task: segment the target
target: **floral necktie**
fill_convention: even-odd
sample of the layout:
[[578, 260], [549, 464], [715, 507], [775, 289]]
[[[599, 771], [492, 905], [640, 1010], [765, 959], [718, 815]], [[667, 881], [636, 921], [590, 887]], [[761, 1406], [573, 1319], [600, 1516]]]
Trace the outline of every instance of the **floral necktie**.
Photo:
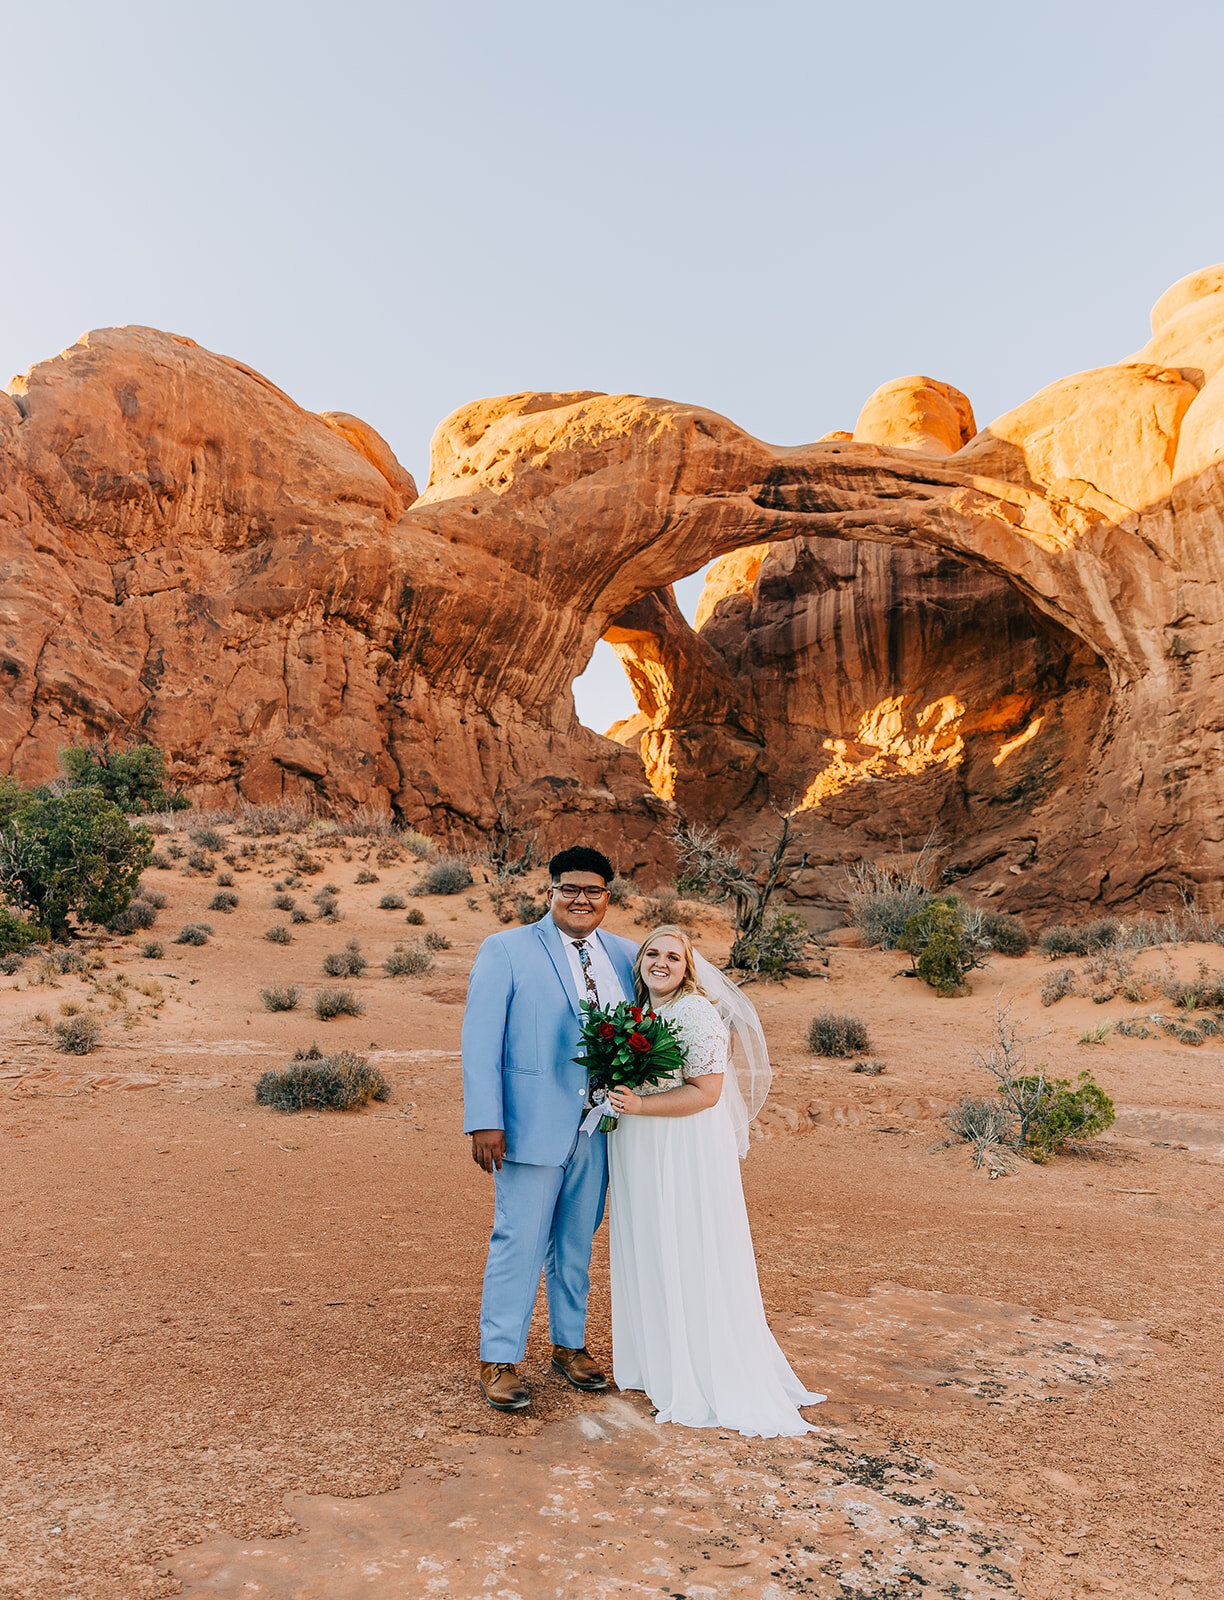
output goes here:
[[599, 996], [586, 941], [581, 939], [573, 941], [578, 952], [587, 995], [591, 1004], [597, 1007], [600, 1003]]

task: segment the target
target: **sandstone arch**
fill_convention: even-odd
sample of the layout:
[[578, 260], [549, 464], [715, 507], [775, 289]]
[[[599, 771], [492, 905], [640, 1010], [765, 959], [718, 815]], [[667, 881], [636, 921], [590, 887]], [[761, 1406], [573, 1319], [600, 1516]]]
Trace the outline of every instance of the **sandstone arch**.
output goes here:
[[[0, 750], [22, 776], [45, 776], [64, 737], [139, 729], [165, 746], [201, 797], [311, 792], [336, 805], [395, 806], [406, 819], [456, 833], [490, 824], [498, 802], [547, 826], [558, 816], [590, 815], [622, 841], [627, 863], [656, 851], [661, 800], [644, 787], [636, 755], [577, 726], [568, 684], [600, 635], [613, 628], [659, 638], [659, 592], [712, 556], [764, 549], [754, 587], [780, 548], [807, 552], [828, 542], [904, 547], [973, 568], [1014, 591], [1088, 662], [1099, 661], [1108, 694], [1090, 720], [1016, 745], [1007, 756], [1010, 797], [974, 816], [975, 793], [961, 783], [957, 828], [968, 882], [1018, 903], [1123, 903], [1192, 889], [1219, 905], [1212, 850], [1220, 834], [1224, 556], [1221, 391], [1207, 373], [1221, 279], [1203, 273], [1168, 310], [1166, 329], [1195, 309], [1205, 333], [1181, 328], [1177, 368], [1140, 360], [1063, 380], [949, 452], [969, 428], [945, 384], [906, 379], [897, 394], [908, 411], [888, 445], [840, 437], [793, 449], [773, 449], [705, 409], [634, 396], [518, 395], [463, 407], [437, 430], [430, 481], [421, 496], [374, 430], [340, 412], [314, 417], [249, 368], [152, 329], [102, 330], [17, 381], [0, 404], [0, 515], [6, 547]], [[696, 642], [682, 676], [690, 710], [727, 696], [726, 669]], [[772, 732], [736, 708], [722, 720], [743, 737], [744, 831], [761, 781], [750, 751]], [[833, 829], [816, 809], [813, 858], [858, 853], [860, 817]], [[923, 728], [932, 749], [954, 732], [938, 710]]]

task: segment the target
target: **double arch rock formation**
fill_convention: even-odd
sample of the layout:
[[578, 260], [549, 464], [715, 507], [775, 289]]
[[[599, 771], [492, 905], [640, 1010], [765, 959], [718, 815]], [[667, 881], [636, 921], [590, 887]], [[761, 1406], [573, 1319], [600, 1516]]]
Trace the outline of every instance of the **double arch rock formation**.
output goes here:
[[[308, 414], [256, 372], [178, 337], [138, 327], [95, 332], [0, 395], [0, 524], [5, 542], [0, 756], [22, 778], [44, 778], [69, 737], [147, 737], [170, 751], [176, 775], [201, 801], [307, 794], [342, 809], [369, 805], [451, 838], [470, 837], [505, 813], [559, 839], [583, 830], [613, 843], [626, 866], [656, 862], [671, 804], [752, 840], [780, 806], [800, 805], [793, 892], [814, 901], [835, 896], [842, 862], [937, 833], [949, 876], [1015, 907], [1166, 904], [1185, 891], [1218, 910], [1224, 610], [1224, 267], [1188, 277], [1156, 305], [1151, 344], [1123, 364], [1061, 380], [979, 433], [966, 398], [930, 378], [901, 379], [870, 399], [853, 434], [777, 449], [701, 408], [630, 395], [526, 394], [469, 404], [440, 425], [423, 494], [374, 430], [347, 414]], [[607, 740], [577, 724], [569, 685], [604, 634], [626, 662], [641, 712]], [[715, 557], [695, 631], [679, 615], [668, 585]]]

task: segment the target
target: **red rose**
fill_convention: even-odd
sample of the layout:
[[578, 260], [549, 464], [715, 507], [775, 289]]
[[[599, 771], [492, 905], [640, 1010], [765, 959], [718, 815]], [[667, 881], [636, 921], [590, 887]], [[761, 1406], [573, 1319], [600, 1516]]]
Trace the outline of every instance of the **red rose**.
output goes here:
[[647, 1052], [651, 1048], [649, 1040], [639, 1032], [634, 1032], [629, 1036], [628, 1043], [631, 1049], [639, 1053]]
[[642, 1019], [642, 1011], [640, 1007], [632, 1007], [630, 1013], [635, 1023], [640, 1023]]
[[653, 1010], [647, 1011], [647, 1016], [649, 1020], [656, 1020], [656, 1014]]
[[600, 1037], [606, 1040], [610, 1040], [614, 1037], [615, 1031], [612, 1025], [606, 1022], [601, 1024], [599, 1029]]

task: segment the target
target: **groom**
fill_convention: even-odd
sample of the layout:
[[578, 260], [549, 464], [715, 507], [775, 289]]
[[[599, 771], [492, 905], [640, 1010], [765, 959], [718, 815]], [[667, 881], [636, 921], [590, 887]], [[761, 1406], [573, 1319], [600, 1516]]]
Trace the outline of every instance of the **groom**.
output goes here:
[[552, 1367], [579, 1390], [604, 1390], [608, 1380], [584, 1348], [592, 1237], [603, 1216], [607, 1185], [606, 1135], [578, 1131], [587, 1105], [586, 1074], [574, 1060], [579, 1050], [582, 999], [606, 1006], [634, 995], [634, 944], [598, 930], [606, 912], [614, 868], [602, 852], [581, 845], [561, 851], [550, 860], [549, 912], [534, 924], [494, 934], [481, 943], [471, 974], [462, 1032], [465, 1132], [471, 1134], [473, 1160], [495, 1178], [494, 1222], [484, 1278], [480, 1325], [480, 1386], [490, 1406], [510, 1412], [529, 1406], [531, 1397], [515, 1370], [524, 1353], [540, 1277], [544, 1270], [553, 1349]]

